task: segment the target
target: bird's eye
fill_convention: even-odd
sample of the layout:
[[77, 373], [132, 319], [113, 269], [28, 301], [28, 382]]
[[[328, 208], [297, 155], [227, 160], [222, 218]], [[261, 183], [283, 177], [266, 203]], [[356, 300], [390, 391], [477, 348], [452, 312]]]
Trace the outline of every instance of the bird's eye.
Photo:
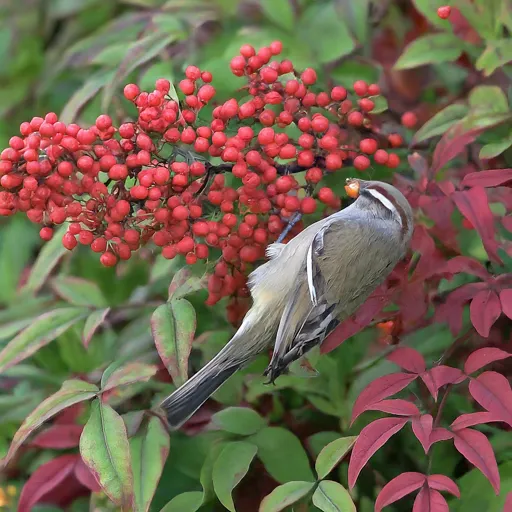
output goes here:
[[360, 185], [358, 180], [353, 179], [349, 179], [348, 178], [347, 183], [345, 186], [345, 190], [347, 194], [349, 197], [354, 199], [358, 197], [360, 192]]

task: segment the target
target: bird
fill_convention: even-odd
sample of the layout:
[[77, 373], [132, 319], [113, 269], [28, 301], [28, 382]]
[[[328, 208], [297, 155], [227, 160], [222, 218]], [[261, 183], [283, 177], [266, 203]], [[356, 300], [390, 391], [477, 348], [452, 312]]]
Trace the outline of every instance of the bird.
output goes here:
[[389, 183], [348, 178], [345, 185], [347, 195], [355, 199], [350, 205], [331, 215], [310, 225], [287, 243], [274, 243], [269, 245], [266, 252], [268, 261], [257, 268], [249, 275], [248, 284], [253, 303], [233, 337], [209, 362], [161, 403], [171, 430], [179, 429], [224, 382], [237, 371], [246, 366], [260, 353], [273, 347], [273, 354], [265, 374], [272, 383], [285, 372], [288, 366], [326, 338], [341, 322], [355, 313], [377, 287], [382, 284], [398, 262], [406, 255], [414, 228], [413, 212], [409, 203], [402, 193]]

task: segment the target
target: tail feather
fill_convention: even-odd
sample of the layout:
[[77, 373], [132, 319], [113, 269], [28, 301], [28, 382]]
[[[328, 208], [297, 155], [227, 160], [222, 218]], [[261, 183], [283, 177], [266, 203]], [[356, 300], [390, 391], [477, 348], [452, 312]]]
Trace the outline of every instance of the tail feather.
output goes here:
[[239, 369], [240, 365], [235, 365], [216, 372], [214, 374], [212, 366], [207, 365], [162, 402], [161, 406], [166, 412], [169, 425], [172, 430], [177, 429], [192, 416], [211, 395], [232, 375]]

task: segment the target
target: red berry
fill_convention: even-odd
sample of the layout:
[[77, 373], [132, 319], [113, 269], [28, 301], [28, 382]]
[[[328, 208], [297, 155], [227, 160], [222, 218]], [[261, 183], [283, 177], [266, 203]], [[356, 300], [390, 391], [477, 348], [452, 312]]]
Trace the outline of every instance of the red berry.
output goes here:
[[389, 157], [388, 153], [384, 150], [383, 149], [379, 149], [375, 152], [374, 157], [374, 159], [377, 164], [384, 165], [388, 162]]
[[354, 111], [349, 114], [347, 118], [348, 122], [351, 126], [355, 126], [357, 127], [362, 125], [364, 120], [364, 117], [362, 113], [357, 111]]
[[185, 75], [188, 79], [193, 80], [198, 80], [201, 76], [201, 72], [199, 68], [195, 66], [189, 65], [185, 70]]
[[341, 101], [345, 100], [347, 96], [347, 92], [345, 88], [340, 86], [337, 86], [333, 88], [331, 92], [331, 96], [332, 100], [337, 101]]
[[400, 157], [397, 155], [393, 153], [392, 152], [389, 156], [387, 164], [386, 164], [388, 168], [395, 168], [399, 166], [400, 162]]
[[376, 152], [378, 147], [378, 145], [377, 141], [373, 139], [368, 138], [360, 141], [359, 147], [362, 152], [368, 154], [372, 154]]
[[111, 252], [105, 252], [101, 255], [100, 260], [101, 264], [105, 266], [106, 267], [112, 267], [116, 265], [117, 261], [117, 257]]
[[319, 116], [314, 117], [311, 123], [311, 126], [314, 131], [319, 132], [323, 132], [327, 130], [329, 126], [329, 122], [327, 118], [321, 115], [317, 115]]
[[71, 250], [75, 248], [77, 244], [77, 241], [74, 235], [68, 232], [66, 233], [65, 233], [62, 239], [62, 243], [65, 248], [69, 250]]
[[189, 216], [189, 211], [187, 207], [183, 206], [180, 205], [180, 206], [175, 207], [172, 213], [173, 218], [177, 220], [184, 220], [188, 218]]
[[391, 146], [394, 147], [398, 147], [402, 145], [403, 141], [402, 137], [398, 134], [394, 133], [395, 134], [391, 134], [388, 136], [388, 140]]
[[359, 105], [362, 110], [366, 112], [370, 112], [374, 109], [375, 105], [374, 101], [371, 101], [373, 100], [366, 98], [362, 98], [364, 99], [359, 100]]
[[446, 19], [450, 16], [451, 12], [451, 7], [449, 6], [442, 6], [437, 9], [437, 14], [440, 19]]
[[140, 90], [138, 86], [134, 84], [129, 84], [124, 87], [124, 94], [125, 98], [131, 101], [132, 101], [140, 94]]
[[308, 170], [305, 177], [307, 182], [313, 183], [317, 183], [322, 180], [323, 174], [323, 173], [321, 169], [317, 167], [315, 167], [308, 169]]
[[406, 112], [402, 115], [401, 119], [401, 122], [404, 127], [411, 129], [417, 124], [417, 115], [412, 112]]
[[318, 195], [319, 200], [325, 204], [330, 204], [334, 202], [335, 198], [334, 192], [328, 187], [324, 187], [319, 190]]
[[52, 239], [53, 235], [53, 229], [49, 227], [42, 227], [39, 233], [41, 239], [45, 241], [48, 241]]
[[244, 44], [240, 49], [240, 53], [243, 57], [248, 58], [253, 57], [256, 53], [254, 47], [248, 44]]
[[368, 87], [368, 94], [371, 96], [375, 96], [380, 94], [380, 87], [376, 84], [370, 84]]
[[306, 197], [302, 199], [300, 207], [302, 212], [305, 214], [311, 214], [315, 212], [316, 210], [316, 202], [314, 198], [310, 197]]
[[358, 155], [354, 160], [353, 164], [356, 169], [360, 171], [362, 171], [368, 168], [370, 164], [370, 161], [368, 157], [362, 155]]
[[357, 80], [353, 85], [354, 91], [358, 96], [362, 97], [368, 94], [368, 85], [365, 81], [361, 80]]
[[302, 82], [306, 85], [312, 85], [316, 82], [317, 78], [317, 75], [315, 71], [311, 68], [306, 68], [301, 75]]

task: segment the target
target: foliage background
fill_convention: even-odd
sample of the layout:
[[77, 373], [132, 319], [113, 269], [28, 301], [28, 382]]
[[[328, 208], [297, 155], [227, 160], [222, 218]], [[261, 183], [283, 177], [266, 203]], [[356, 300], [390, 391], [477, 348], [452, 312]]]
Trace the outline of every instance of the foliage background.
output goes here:
[[[388, 123], [396, 128], [403, 113], [414, 109], [421, 125], [448, 104], [465, 100], [476, 85], [497, 85], [503, 93], [490, 102], [495, 114], [509, 115], [511, 45], [496, 37], [498, 21], [505, 34], [512, 30], [509, 1], [461, 2], [475, 7], [474, 26], [454, 26], [435, 17], [436, 0], [397, 1], [303, 0], [129, 0], [123, 1], [9, 0], [0, 4], [0, 142], [4, 148], [21, 121], [55, 110], [65, 122], [93, 123], [98, 113], [108, 111], [118, 122], [130, 115], [118, 94], [123, 84], [132, 81], [150, 88], [157, 77], [179, 80], [185, 65], [194, 64], [213, 73], [219, 101], [229, 98], [240, 83], [229, 71], [229, 61], [244, 42], [258, 47], [277, 39], [284, 43], [283, 57], [291, 58], [299, 69], [314, 64], [322, 73], [322, 81], [350, 87], [355, 80], [380, 81], [389, 104]], [[45, 398], [58, 390], [64, 380], [87, 375], [98, 380], [110, 362], [159, 365], [150, 328], [151, 315], [167, 298], [172, 277], [183, 265], [182, 259], [164, 261], [151, 246], [116, 269], [101, 268], [95, 255], [85, 248], [64, 255], [57, 242], [48, 244], [42, 252], [37, 227], [21, 216], [0, 220], [0, 347], [43, 313], [74, 305], [78, 310], [68, 318], [73, 325], [60, 335], [50, 324], [46, 334], [57, 339], [29, 359], [0, 375], [0, 455], [4, 455], [21, 421]], [[218, 440], [234, 436], [221, 430], [193, 436], [221, 406], [253, 405], [269, 422], [282, 428], [261, 441], [259, 457], [235, 492], [238, 510], [254, 510], [278, 482], [312, 479], [305, 448], [313, 460], [326, 444], [342, 435], [355, 435], [380, 413], [367, 413], [350, 426], [351, 408], [358, 394], [372, 380], [397, 368], [384, 358], [391, 336], [373, 325], [316, 362], [320, 377], [282, 376], [271, 393], [262, 383], [261, 373], [266, 363], [265, 355], [230, 381], [184, 433], [173, 434], [170, 452], [150, 510], [159, 510], [176, 495], [213, 487], [204, 483], [207, 455]], [[451, 475], [461, 487], [462, 499], [451, 502], [452, 510], [502, 510], [507, 492], [512, 490], [512, 442], [508, 430], [484, 425], [497, 455], [503, 488], [498, 499], [483, 476], [464, 461], [450, 443], [437, 443], [429, 460], [410, 431], [403, 431], [374, 456], [371, 468], [363, 471], [354, 496], [361, 511], [372, 510], [377, 490], [403, 471], [426, 471]], [[69, 442], [56, 446], [55, 439], [34, 441], [22, 450], [15, 470], [6, 475], [2, 495], [7, 510], [14, 510], [22, 487], [39, 466], [64, 453], [76, 454], [80, 429], [69, 428]], [[226, 317], [226, 303], [205, 307], [206, 291], [200, 289], [187, 297], [196, 311], [197, 325], [190, 367], [197, 368], [229, 338], [232, 328]], [[108, 400], [131, 426], [139, 420], [132, 412], [155, 404], [173, 388], [162, 364], [155, 378], [115, 390]], [[446, 324], [430, 323], [411, 332], [399, 341], [420, 351], [429, 363], [434, 363], [453, 345], [454, 337]], [[88, 510], [91, 499], [99, 511], [112, 508], [101, 493], [92, 494], [68, 474], [47, 490], [46, 499], [71, 510]], [[475, 154], [486, 143], [500, 146], [489, 168], [510, 166], [511, 125], [496, 126], [493, 119], [486, 121], [489, 130]], [[460, 215], [456, 220], [463, 253], [484, 262], [488, 259], [478, 234], [462, 228]], [[445, 41], [430, 42], [408, 56], [398, 69], [392, 67], [409, 42], [433, 30], [444, 34]], [[109, 307], [108, 320], [94, 334], [87, 349], [83, 346], [85, 312], [103, 315]], [[451, 395], [445, 410], [449, 417], [474, 410], [468, 395]], [[85, 405], [60, 423], [82, 425], [90, 414]], [[508, 342], [500, 347], [510, 350], [510, 322], [502, 316], [497, 325]], [[333, 477], [346, 486], [348, 460], [344, 460]], [[442, 135], [451, 121], [461, 119], [467, 111], [432, 129], [430, 135]], [[435, 145], [425, 136], [418, 146], [428, 158]], [[395, 503], [389, 510], [411, 510], [412, 500]], [[224, 510], [214, 498], [200, 510]], [[469, 348], [479, 347], [485, 341], [471, 333]], [[58, 506], [37, 506], [32, 510], [59, 511]], [[230, 483], [216, 483], [230, 495]], [[198, 284], [205, 269], [194, 269]], [[409, 142], [414, 133], [399, 128]], [[499, 368], [504, 374], [511, 367], [504, 362]], [[295, 510], [317, 510], [312, 504]], [[376, 177], [391, 178], [390, 170]], [[48, 274], [58, 262], [58, 273]], [[463, 326], [470, 325], [467, 310]], [[484, 105], [475, 99], [473, 109]], [[461, 285], [468, 276], [457, 276]], [[460, 359], [471, 350], [463, 348]]]

